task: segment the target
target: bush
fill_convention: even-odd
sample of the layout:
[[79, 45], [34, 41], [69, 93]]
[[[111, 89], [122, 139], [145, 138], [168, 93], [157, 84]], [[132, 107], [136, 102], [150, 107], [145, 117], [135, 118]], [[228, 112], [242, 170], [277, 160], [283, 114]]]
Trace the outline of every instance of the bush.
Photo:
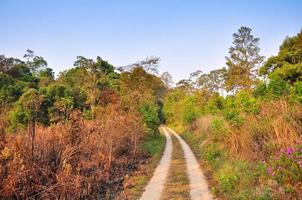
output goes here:
[[211, 133], [212, 133], [214, 137], [214, 141], [220, 141], [224, 140], [227, 133], [228, 133], [228, 129], [225, 126], [225, 121], [221, 119], [217, 118], [214, 118], [211, 124]]
[[293, 147], [283, 148], [278, 152], [270, 158], [270, 159], [267, 163], [267, 172], [270, 177], [271, 178], [277, 181], [278, 184], [284, 189], [287, 194], [286, 195], [292, 199], [296, 198], [301, 197], [302, 193], [302, 187], [301, 183], [302, 177], [302, 146], [298, 146], [294, 148]]
[[240, 116], [240, 111], [236, 109], [227, 109], [225, 110], [224, 111], [224, 116], [226, 120], [228, 120], [231, 125], [236, 126], [240, 126], [244, 123], [244, 119]]
[[268, 90], [270, 94], [274, 97], [277, 97], [289, 95], [290, 91], [290, 87], [288, 83], [284, 80], [278, 77], [272, 77], [268, 85]]
[[294, 85], [293, 92], [292, 96], [295, 98], [302, 104], [302, 82], [296, 82]]
[[155, 134], [158, 133], [158, 128], [160, 124], [160, 120], [158, 115], [159, 111], [159, 109], [157, 105], [156, 104], [144, 103], [140, 108], [139, 110], [142, 116], [143, 121], [147, 128], [149, 133], [151, 134]]
[[183, 119], [184, 123], [189, 124], [193, 122], [197, 119], [198, 115], [198, 113], [194, 110], [188, 109], [184, 111], [183, 115]]
[[223, 97], [219, 96], [218, 96], [216, 97], [215, 97], [208, 102], [206, 106], [206, 112], [209, 113], [213, 114], [217, 114], [222, 110], [224, 109], [225, 105], [224, 106], [225, 102], [223, 101], [225, 101]]
[[235, 187], [236, 188], [239, 178], [234, 172], [230, 171], [229, 170], [225, 171], [222, 170], [219, 174], [218, 177], [218, 181], [221, 188], [221, 191], [225, 192], [230, 193], [234, 192]]
[[223, 159], [225, 155], [225, 151], [222, 148], [221, 149], [217, 143], [212, 143], [205, 147], [203, 151], [203, 155], [205, 159], [212, 167], [212, 168], [216, 169], [220, 167], [221, 159]]
[[262, 83], [257, 84], [253, 92], [253, 95], [257, 98], [265, 98], [268, 92], [267, 86], [264, 82], [260, 82]]
[[257, 99], [252, 96], [250, 92], [246, 91], [242, 91], [236, 94], [236, 104], [239, 109], [243, 112], [248, 113], [252, 113], [256, 114], [258, 113], [260, 108], [259, 107], [259, 103]]

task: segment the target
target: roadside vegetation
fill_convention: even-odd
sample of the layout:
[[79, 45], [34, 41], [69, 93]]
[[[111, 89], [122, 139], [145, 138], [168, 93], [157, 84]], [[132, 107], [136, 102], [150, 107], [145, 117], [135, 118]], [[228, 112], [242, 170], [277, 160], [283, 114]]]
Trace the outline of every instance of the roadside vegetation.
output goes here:
[[143, 159], [138, 167], [139, 168], [128, 175], [127, 175], [125, 180], [124, 183], [124, 189], [117, 199], [125, 200], [126, 199], [132, 200], [133, 199], [139, 199], [142, 194], [144, 191], [146, 186], [153, 175], [154, 172], [160, 160], [164, 150], [165, 146], [165, 138], [162, 134], [158, 136], [153, 136], [150, 138], [146, 139], [144, 143], [142, 144], [142, 148], [144, 149], [147, 154], [146, 155], [151, 158], [149, 159]]
[[170, 90], [164, 100], [164, 112], [167, 124], [176, 129], [181, 135], [192, 147], [201, 160], [201, 165], [206, 169], [212, 190], [220, 199], [299, 199], [302, 195], [302, 104], [302, 31], [293, 37], [287, 37], [281, 45], [278, 54], [267, 59], [260, 55], [259, 38], [254, 37], [250, 28], [242, 27], [233, 35], [234, 41], [229, 50], [229, 54], [226, 58], [226, 67], [206, 73], [199, 71], [192, 73], [189, 79], [181, 80], [176, 87]]
[[124, 67], [116, 68], [98, 56], [95, 60], [79, 56], [76, 60], [73, 67], [68, 70], [62, 72], [56, 76], [43, 57], [35, 55], [33, 51], [28, 50], [22, 59], [0, 56], [0, 199], [114, 199], [125, 188], [125, 177], [137, 170], [139, 166], [161, 151], [163, 144], [163, 138], [159, 135], [158, 127], [163, 120], [161, 99], [168, 88], [157, 73], [159, 58], [153, 57]]

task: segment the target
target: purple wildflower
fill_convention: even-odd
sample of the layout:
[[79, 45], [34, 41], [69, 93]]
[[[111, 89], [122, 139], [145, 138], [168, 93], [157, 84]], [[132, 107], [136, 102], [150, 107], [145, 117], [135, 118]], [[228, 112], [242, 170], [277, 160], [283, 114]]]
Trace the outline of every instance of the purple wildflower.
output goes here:
[[286, 152], [288, 156], [292, 155], [294, 153], [294, 149], [290, 147], [286, 149], [288, 150]]
[[271, 173], [272, 175], [273, 171], [272, 167], [268, 167], [267, 171], [270, 175]]

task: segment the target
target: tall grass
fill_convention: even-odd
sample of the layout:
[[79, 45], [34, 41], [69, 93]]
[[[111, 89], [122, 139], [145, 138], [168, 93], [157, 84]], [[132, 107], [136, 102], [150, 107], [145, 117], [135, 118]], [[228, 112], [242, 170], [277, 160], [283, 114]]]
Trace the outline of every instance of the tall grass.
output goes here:
[[298, 103], [284, 99], [269, 101], [263, 101], [259, 106], [259, 112], [255, 113], [239, 113], [244, 122], [240, 126], [235, 125], [224, 119], [223, 115], [218, 114], [214, 116], [208, 115], [204, 116], [197, 120], [188, 127], [189, 131], [182, 135], [191, 145], [197, 154], [202, 158], [204, 167], [208, 172], [212, 189], [218, 196], [227, 199], [300, 199], [302, 189], [301, 182], [302, 166], [301, 162], [302, 156], [302, 106]]

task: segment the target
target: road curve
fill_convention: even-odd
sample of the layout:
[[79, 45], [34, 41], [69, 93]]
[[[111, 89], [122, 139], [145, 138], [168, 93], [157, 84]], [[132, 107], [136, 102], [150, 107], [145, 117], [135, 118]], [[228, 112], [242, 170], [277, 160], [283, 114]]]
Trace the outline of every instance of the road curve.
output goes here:
[[200, 168], [195, 156], [194, 155], [187, 143], [177, 134], [171, 129], [167, 127], [162, 128], [166, 129], [174, 135], [179, 141], [180, 142], [183, 149], [187, 167], [187, 173], [189, 177], [190, 183], [190, 192], [191, 200], [212, 200], [213, 198], [209, 189], [208, 186], [207, 182]]
[[166, 144], [163, 156], [162, 157], [159, 164], [156, 169], [151, 179], [148, 184], [145, 188], [145, 190], [140, 199], [141, 200], [159, 200], [161, 197], [162, 192], [164, 188], [164, 184], [165, 184], [170, 166], [172, 155], [172, 142], [171, 137], [167, 130], [163, 127], [163, 131], [165, 135], [166, 139]]

